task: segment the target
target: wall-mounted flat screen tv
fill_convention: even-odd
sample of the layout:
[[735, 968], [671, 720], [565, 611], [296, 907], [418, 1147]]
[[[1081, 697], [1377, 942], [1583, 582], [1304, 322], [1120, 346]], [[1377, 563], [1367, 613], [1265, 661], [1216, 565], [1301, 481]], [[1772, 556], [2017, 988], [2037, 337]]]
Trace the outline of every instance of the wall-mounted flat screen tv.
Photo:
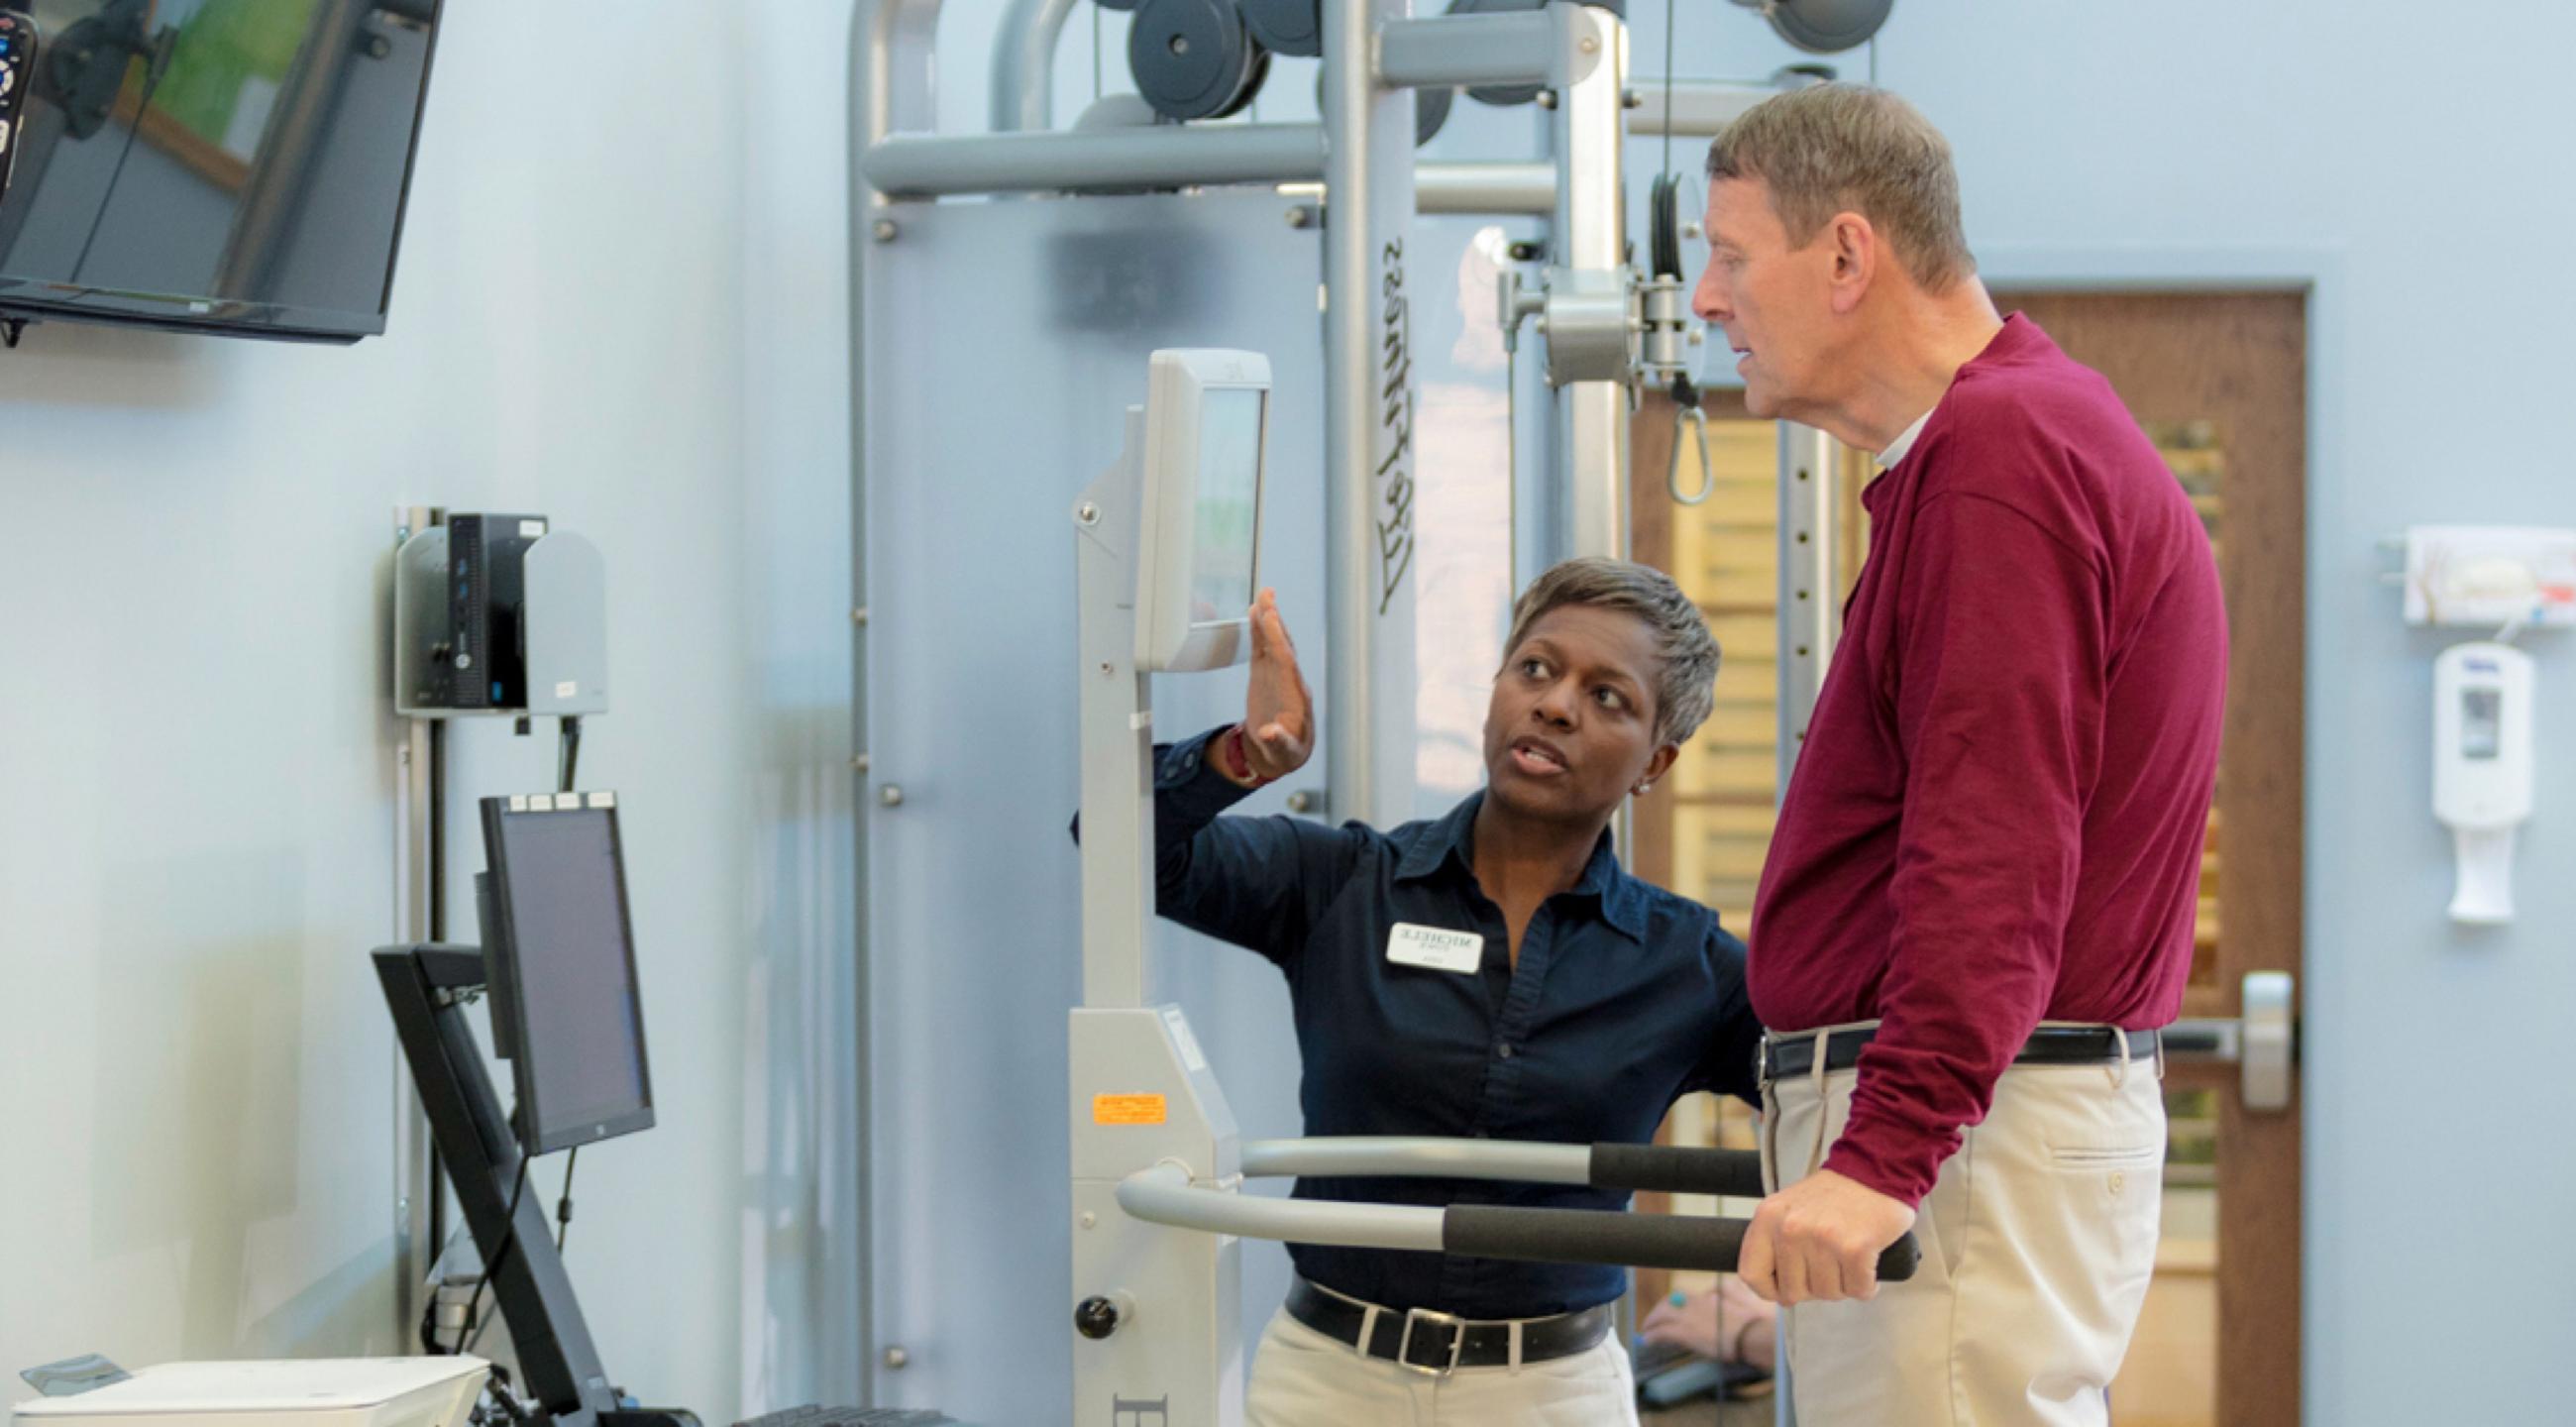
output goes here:
[[348, 342], [384, 331], [399, 236], [442, 5], [440, 0], [0, 0], [0, 8], [33, 14], [40, 38], [21, 111], [13, 175], [0, 202], [0, 321], [99, 321], [272, 338]]

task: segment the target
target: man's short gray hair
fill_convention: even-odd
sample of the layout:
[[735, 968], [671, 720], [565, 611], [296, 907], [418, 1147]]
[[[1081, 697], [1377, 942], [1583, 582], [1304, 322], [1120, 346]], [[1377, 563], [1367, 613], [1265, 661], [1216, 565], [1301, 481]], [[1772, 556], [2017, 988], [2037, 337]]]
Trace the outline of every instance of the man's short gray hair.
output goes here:
[[1959, 190], [1949, 144], [1914, 106], [1892, 93], [1860, 85], [1830, 82], [1780, 94], [1753, 107], [1728, 126], [1711, 144], [1706, 172], [1712, 180], [1758, 178], [1767, 184], [1772, 205], [1794, 247], [1803, 247], [1840, 212], [1857, 212], [1887, 238], [1899, 263], [1926, 291], [1942, 292], [1976, 271], [1964, 236]]
[[1667, 574], [1642, 564], [1602, 557], [1577, 557], [1554, 566], [1533, 581], [1518, 599], [1504, 653], [1507, 664], [1538, 620], [1555, 609], [1579, 605], [1617, 610], [1637, 616], [1649, 627], [1661, 665], [1654, 684], [1654, 737], [1657, 745], [1685, 743], [1712, 712], [1721, 651], [1698, 607]]

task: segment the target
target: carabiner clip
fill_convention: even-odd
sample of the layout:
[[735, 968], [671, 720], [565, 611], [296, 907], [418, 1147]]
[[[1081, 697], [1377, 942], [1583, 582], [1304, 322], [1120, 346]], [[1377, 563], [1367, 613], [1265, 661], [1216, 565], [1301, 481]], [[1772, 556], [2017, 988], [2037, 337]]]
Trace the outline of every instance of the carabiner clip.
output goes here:
[[[1673, 438], [1667, 473], [1668, 492], [1677, 503], [1687, 508], [1704, 504], [1714, 492], [1715, 474], [1710, 452], [1705, 414], [1696, 404], [1677, 405]], [[1695, 430], [1700, 463], [1701, 479], [1697, 493], [1685, 494], [1680, 487], [1681, 460], [1683, 449], [1681, 436], [1685, 424]]]

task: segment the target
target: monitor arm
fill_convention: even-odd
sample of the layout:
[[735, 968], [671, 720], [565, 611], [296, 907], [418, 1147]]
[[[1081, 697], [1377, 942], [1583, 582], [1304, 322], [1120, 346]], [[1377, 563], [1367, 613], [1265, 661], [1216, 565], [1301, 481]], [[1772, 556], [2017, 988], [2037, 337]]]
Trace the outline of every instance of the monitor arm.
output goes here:
[[537, 1427], [697, 1427], [698, 1418], [683, 1410], [630, 1408], [606, 1376], [577, 1299], [553, 1242], [541, 1196], [521, 1196], [515, 1226], [509, 1217], [512, 1189], [521, 1168], [521, 1150], [495, 1092], [464, 1008], [469, 994], [487, 984], [481, 949], [432, 943], [381, 948], [372, 956], [410, 1072], [458, 1201], [485, 1261], [496, 1265], [490, 1279], [528, 1387], [538, 1402]]

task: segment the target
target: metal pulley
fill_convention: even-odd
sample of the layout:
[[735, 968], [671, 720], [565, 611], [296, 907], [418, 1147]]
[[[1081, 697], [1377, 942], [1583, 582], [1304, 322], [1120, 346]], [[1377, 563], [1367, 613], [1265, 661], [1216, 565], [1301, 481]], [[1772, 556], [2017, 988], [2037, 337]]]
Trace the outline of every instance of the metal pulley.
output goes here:
[[1869, 41], [1889, 17], [1894, 0], [1734, 0], [1737, 5], [1760, 10], [1778, 35], [1793, 45], [1812, 53], [1834, 53], [1849, 50]]
[[1320, 0], [1237, 0], [1247, 27], [1263, 46], [1277, 54], [1299, 57], [1320, 57], [1323, 48]]
[[1159, 114], [1179, 121], [1223, 118], [1249, 105], [1268, 69], [1269, 51], [1251, 34], [1244, 17], [1231, 0], [1146, 0], [1136, 9], [1128, 41], [1129, 67], [1140, 92]]

